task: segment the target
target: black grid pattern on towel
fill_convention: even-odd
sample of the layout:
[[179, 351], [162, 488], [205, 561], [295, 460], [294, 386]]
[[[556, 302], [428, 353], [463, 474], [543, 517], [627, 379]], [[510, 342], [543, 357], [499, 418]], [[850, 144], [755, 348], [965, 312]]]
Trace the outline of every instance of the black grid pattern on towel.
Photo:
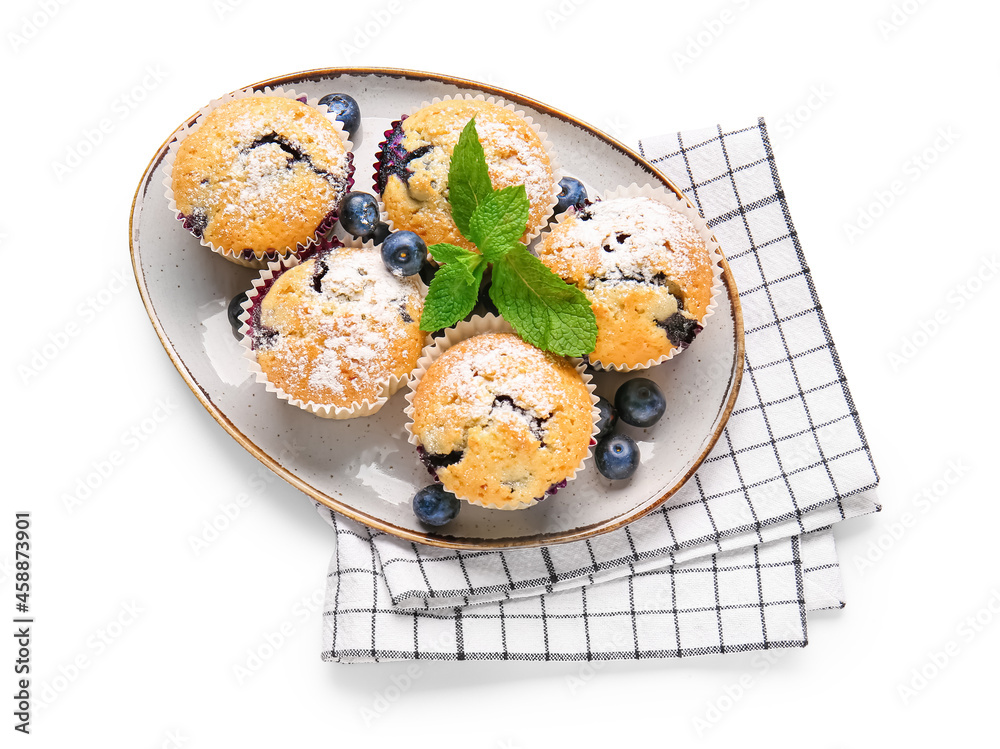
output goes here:
[[369, 528], [326, 511], [337, 535], [338, 553], [333, 557], [324, 621], [324, 660], [347, 662], [367, 662], [385, 660], [564, 660], [575, 661], [668, 658], [806, 646], [806, 611], [825, 606], [827, 600], [808, 601], [809, 570], [828, 570], [837, 565], [830, 529], [732, 551], [591, 586], [516, 600], [437, 610], [402, 610], [392, 606], [381, 567], [375, 559], [358, 565], [372, 549]]
[[724, 434], [695, 477], [665, 505], [624, 529], [590, 540], [538, 550], [458, 552], [414, 545], [383, 533], [373, 532], [395, 605], [427, 608], [518, 597], [606, 580], [640, 570], [803, 533], [852, 516], [878, 510], [872, 492], [879, 479], [781, 188], [764, 121], [751, 127], [682, 133], [643, 141], [639, 150], [681, 188], [709, 221], [729, 261], [740, 295], [746, 330], [746, 362], [742, 389]]

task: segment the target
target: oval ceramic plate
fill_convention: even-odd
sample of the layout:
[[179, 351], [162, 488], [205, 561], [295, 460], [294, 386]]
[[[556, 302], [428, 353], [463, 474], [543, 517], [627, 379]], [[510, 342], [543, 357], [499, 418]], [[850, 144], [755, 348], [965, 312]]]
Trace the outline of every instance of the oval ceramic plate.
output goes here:
[[[641, 446], [642, 464], [632, 480], [612, 483], [599, 476], [592, 460], [568, 487], [530, 509], [509, 513], [463, 504], [462, 514], [445, 529], [430, 530], [417, 522], [410, 508], [411, 497], [430, 480], [405, 435], [404, 392], [397, 393], [376, 416], [345, 421], [323, 420], [277, 399], [250, 375], [226, 316], [229, 299], [250, 287], [258, 272], [237, 266], [203, 248], [168, 210], [163, 187], [163, 162], [172, 134], [156, 153], [138, 186], [129, 223], [133, 268], [146, 309], [168, 355], [197, 398], [226, 431], [267, 467], [317, 501], [358, 521], [412, 541], [455, 548], [491, 548], [546, 545], [590, 537], [620, 527], [665, 502], [690, 478], [717, 440], [734, 405], [743, 368], [743, 330], [738, 295], [727, 265], [724, 269], [725, 290], [707, 327], [684, 354], [646, 372], [629, 374], [599, 373], [597, 392], [611, 398], [622, 380], [644, 375], [658, 382], [668, 397], [667, 414], [649, 430], [625, 428]], [[667, 178], [627, 147], [571, 116], [514, 93], [475, 82], [415, 71], [348, 68], [307, 71], [260, 82], [253, 87], [279, 86], [317, 97], [332, 92], [346, 92], [358, 100], [364, 120], [355, 141], [356, 189], [372, 191], [370, 164], [390, 122], [436, 96], [471, 93], [500, 96], [524, 110], [549, 134], [564, 173], [582, 179], [591, 193], [633, 183], [663, 185], [680, 195]]]

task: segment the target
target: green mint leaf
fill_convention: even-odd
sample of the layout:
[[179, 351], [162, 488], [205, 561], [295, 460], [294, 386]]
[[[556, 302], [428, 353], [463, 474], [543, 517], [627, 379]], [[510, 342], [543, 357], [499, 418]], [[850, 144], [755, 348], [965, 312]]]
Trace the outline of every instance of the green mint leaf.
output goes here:
[[586, 296], [577, 288], [565, 282], [522, 246], [518, 246], [509, 250], [493, 267], [490, 295], [502, 315], [522, 338], [538, 347], [565, 356], [582, 356], [593, 352], [596, 343], [597, 329], [596, 319]]
[[428, 253], [440, 264], [454, 263], [458, 261], [478, 258], [478, 254], [470, 250], [447, 243], [438, 243], [428, 247]]
[[420, 322], [420, 330], [427, 332], [432, 332], [453, 325], [468, 315], [477, 303], [480, 283], [487, 264], [481, 256], [475, 255], [473, 260], [448, 263], [440, 268], [433, 277], [425, 300]]
[[526, 229], [530, 208], [525, 186], [521, 184], [494, 191], [474, 210], [469, 220], [470, 239], [489, 261], [495, 263], [514, 245], [519, 242]]
[[476, 131], [474, 118], [464, 128], [452, 153], [449, 168], [448, 198], [453, 220], [463, 236], [471, 241], [469, 226], [470, 218], [477, 207], [492, 191], [492, 185], [488, 172], [484, 152]]

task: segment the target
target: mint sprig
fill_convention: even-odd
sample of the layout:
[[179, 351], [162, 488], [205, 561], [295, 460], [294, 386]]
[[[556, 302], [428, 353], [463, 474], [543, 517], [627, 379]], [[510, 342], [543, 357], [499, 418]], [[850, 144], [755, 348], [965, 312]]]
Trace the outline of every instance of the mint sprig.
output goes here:
[[449, 169], [448, 198], [453, 220], [464, 238], [474, 241], [470, 234], [470, 220], [475, 210], [493, 191], [483, 150], [472, 118], [464, 128], [452, 154]]
[[472, 214], [469, 224], [470, 239], [489, 262], [495, 263], [514, 246], [520, 246], [520, 240], [526, 229], [530, 208], [524, 185], [518, 185], [491, 192]]
[[491, 298], [502, 315], [522, 338], [537, 347], [567, 356], [582, 356], [594, 351], [597, 332], [596, 318], [585, 295], [575, 286], [568, 284], [530, 253], [521, 241], [531, 211], [524, 184], [494, 191], [489, 177], [484, 152], [472, 119], [464, 128], [452, 154], [449, 172], [449, 203], [454, 221], [462, 235], [477, 247], [481, 254], [445, 242], [431, 246], [429, 252], [442, 266], [435, 275], [429, 288], [420, 322], [421, 331], [432, 331], [453, 325], [468, 315], [475, 306], [486, 267], [492, 265]]
[[594, 350], [597, 330], [595, 317], [587, 297], [577, 287], [567, 284], [524, 247], [520, 245], [511, 249], [493, 266], [490, 296], [502, 314], [522, 338], [544, 349], [570, 356], [581, 356]]
[[463, 263], [450, 263], [444, 266], [435, 274], [427, 293], [427, 300], [433, 300], [433, 304], [424, 303], [424, 310], [420, 317], [420, 329], [427, 331], [438, 330], [452, 326], [471, 312], [479, 298], [479, 285], [482, 281], [486, 262], [471, 270]]

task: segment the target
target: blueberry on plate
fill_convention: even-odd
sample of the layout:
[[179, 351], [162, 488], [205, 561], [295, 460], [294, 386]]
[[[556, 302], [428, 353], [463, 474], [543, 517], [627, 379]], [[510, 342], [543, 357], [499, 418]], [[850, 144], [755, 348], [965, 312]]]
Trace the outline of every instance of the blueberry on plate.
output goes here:
[[378, 202], [374, 196], [364, 192], [352, 191], [346, 195], [341, 206], [339, 218], [341, 224], [345, 231], [360, 239], [368, 239], [374, 233], [380, 217]]
[[618, 388], [615, 397], [615, 408], [621, 421], [636, 427], [648, 427], [654, 424], [661, 418], [665, 411], [666, 403], [662, 391], [653, 381], [645, 378], [636, 378], [626, 382]]
[[361, 120], [360, 111], [357, 101], [352, 97], [343, 93], [333, 93], [320, 98], [319, 104], [327, 106], [329, 113], [342, 123], [350, 138], [353, 138], [359, 127]]
[[595, 459], [598, 470], [604, 477], [613, 480], [622, 480], [631, 477], [635, 472], [639, 464], [640, 454], [638, 446], [632, 438], [627, 435], [618, 433], [612, 433], [600, 440], [597, 445], [595, 452]]
[[600, 414], [597, 424], [599, 430], [595, 438], [599, 440], [612, 431], [617, 421], [618, 417], [613, 405], [608, 400], [603, 397], [599, 396], [597, 404]]
[[396, 276], [410, 276], [419, 272], [427, 254], [427, 247], [424, 241], [416, 234], [410, 231], [398, 231], [389, 235], [381, 244], [381, 255], [386, 268]]
[[554, 213], [561, 213], [572, 207], [580, 209], [588, 197], [587, 191], [583, 184], [577, 179], [570, 177], [564, 177], [559, 181], [560, 191], [558, 195], [558, 202]]
[[246, 292], [239, 292], [230, 302], [228, 306], [228, 318], [234, 332], [238, 334], [242, 324], [238, 318], [243, 312], [242, 305], [248, 298]]
[[433, 526], [442, 526], [454, 519], [458, 514], [461, 508], [461, 501], [453, 494], [444, 489], [440, 484], [433, 484], [418, 491], [414, 497], [412, 503], [413, 510], [416, 516], [422, 523]]
[[376, 225], [372, 234], [369, 238], [375, 245], [380, 245], [391, 233], [388, 223], [380, 222], [376, 224]]

